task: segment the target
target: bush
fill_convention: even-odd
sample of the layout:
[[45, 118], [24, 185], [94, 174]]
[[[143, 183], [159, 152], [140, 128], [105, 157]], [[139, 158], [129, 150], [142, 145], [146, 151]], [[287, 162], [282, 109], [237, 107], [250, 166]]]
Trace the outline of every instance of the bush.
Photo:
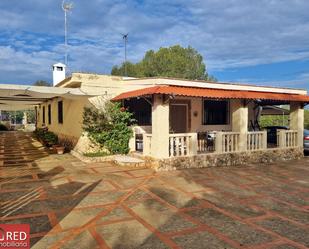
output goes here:
[[8, 131], [8, 129], [5, 125], [0, 123], [0, 131]]
[[45, 128], [37, 128], [34, 132], [34, 133], [39, 140], [42, 140], [45, 145], [50, 146], [54, 145], [58, 143], [58, 136], [54, 133], [50, 131], [49, 131]]
[[43, 139], [47, 145], [51, 146], [57, 144], [58, 142], [58, 137], [55, 133], [48, 131], [44, 133], [43, 138]]
[[136, 121], [132, 118], [133, 114], [129, 112], [118, 103], [107, 102], [105, 105], [104, 110], [100, 110], [93, 108], [84, 108], [83, 119], [83, 130], [88, 133], [89, 138], [94, 142], [98, 144], [106, 149], [112, 154], [127, 154], [129, 151], [129, 139], [132, 137], [133, 133], [132, 129], [129, 127]]

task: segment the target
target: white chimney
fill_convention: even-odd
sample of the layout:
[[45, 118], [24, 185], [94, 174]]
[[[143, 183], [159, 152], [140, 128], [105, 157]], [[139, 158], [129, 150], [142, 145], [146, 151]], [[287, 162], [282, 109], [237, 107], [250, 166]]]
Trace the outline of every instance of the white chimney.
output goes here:
[[66, 75], [66, 65], [61, 63], [57, 63], [52, 66], [53, 70], [53, 86], [57, 85], [57, 84], [65, 79]]

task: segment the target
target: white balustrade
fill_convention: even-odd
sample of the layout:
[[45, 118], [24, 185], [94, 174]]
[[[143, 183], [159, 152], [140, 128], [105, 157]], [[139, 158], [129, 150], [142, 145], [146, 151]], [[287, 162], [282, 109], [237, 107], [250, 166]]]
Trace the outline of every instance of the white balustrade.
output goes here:
[[297, 141], [298, 133], [297, 131], [293, 130], [287, 130], [285, 131], [286, 147], [290, 148], [291, 147], [297, 147], [298, 145]]
[[197, 148], [197, 133], [185, 133], [181, 134], [170, 134], [169, 137], [169, 156], [171, 157], [184, 156], [192, 155], [196, 154]]
[[255, 132], [255, 131], [253, 132], [248, 132], [247, 135], [247, 150], [250, 151], [262, 150], [267, 148], [267, 132], [265, 131], [261, 131]]

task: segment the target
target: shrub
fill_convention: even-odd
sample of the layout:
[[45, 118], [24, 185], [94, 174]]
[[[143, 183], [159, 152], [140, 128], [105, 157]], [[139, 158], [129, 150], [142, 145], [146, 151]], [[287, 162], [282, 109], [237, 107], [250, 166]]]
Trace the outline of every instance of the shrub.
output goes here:
[[8, 131], [8, 129], [5, 125], [0, 123], [0, 131]]
[[38, 139], [43, 141], [45, 145], [50, 146], [54, 145], [58, 143], [58, 136], [54, 133], [50, 131], [49, 131], [45, 128], [37, 128], [34, 132], [34, 133]]
[[44, 142], [48, 145], [50, 145], [48, 146], [54, 145], [58, 143], [58, 137], [55, 133], [48, 131], [44, 133], [43, 138]]
[[129, 140], [133, 134], [132, 130], [129, 126], [133, 124], [136, 121], [132, 118], [133, 114], [129, 112], [118, 103], [106, 102], [105, 106], [102, 111], [94, 108], [84, 108], [83, 119], [83, 130], [87, 132], [90, 139], [94, 142], [105, 148], [112, 154], [127, 154], [129, 151]]

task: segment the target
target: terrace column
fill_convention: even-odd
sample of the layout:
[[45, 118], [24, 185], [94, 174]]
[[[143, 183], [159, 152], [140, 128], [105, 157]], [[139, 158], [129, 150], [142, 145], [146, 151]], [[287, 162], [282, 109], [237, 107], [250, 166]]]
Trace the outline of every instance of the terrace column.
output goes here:
[[164, 95], [159, 95], [155, 94], [153, 99], [152, 114], [152, 128], [151, 151], [151, 155], [156, 158], [169, 158], [169, 102], [164, 100]]
[[246, 151], [247, 149], [247, 143], [248, 123], [248, 106], [244, 101], [244, 100], [239, 99], [235, 99], [231, 101], [232, 125], [232, 131], [234, 132], [238, 132], [240, 133], [239, 146], [239, 151]]
[[303, 147], [304, 126], [304, 109], [301, 103], [295, 102], [291, 102], [290, 105], [290, 129], [298, 132], [297, 143], [299, 147]]

